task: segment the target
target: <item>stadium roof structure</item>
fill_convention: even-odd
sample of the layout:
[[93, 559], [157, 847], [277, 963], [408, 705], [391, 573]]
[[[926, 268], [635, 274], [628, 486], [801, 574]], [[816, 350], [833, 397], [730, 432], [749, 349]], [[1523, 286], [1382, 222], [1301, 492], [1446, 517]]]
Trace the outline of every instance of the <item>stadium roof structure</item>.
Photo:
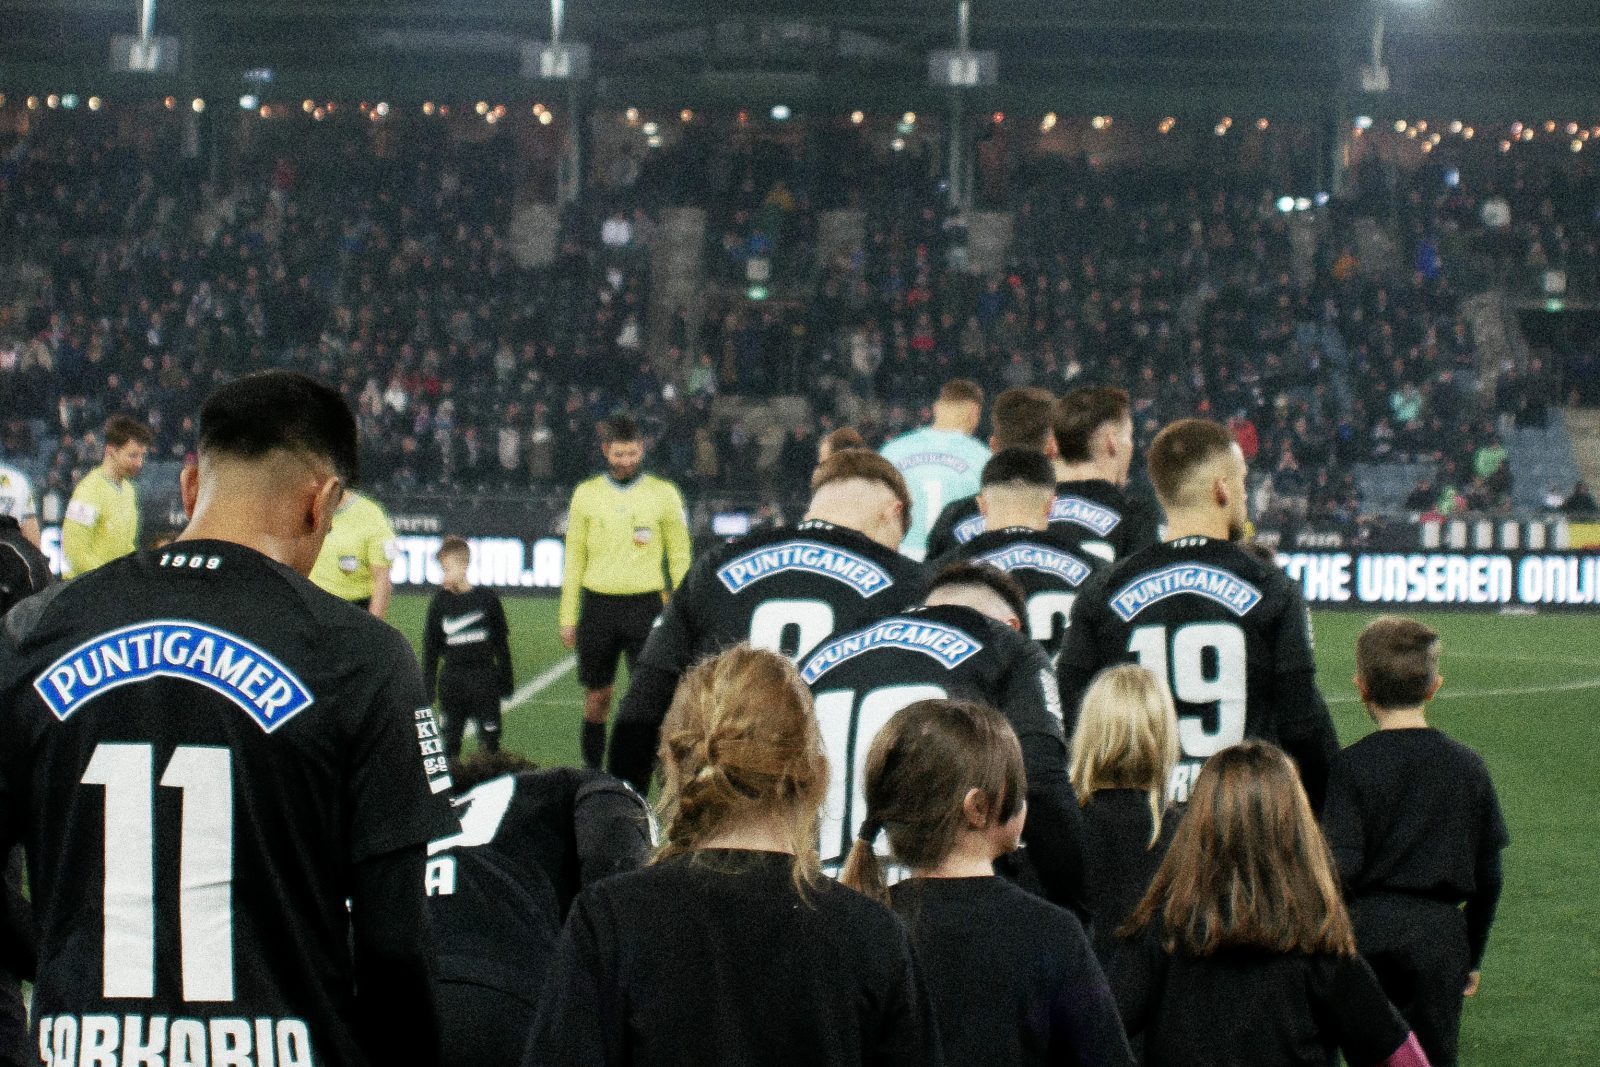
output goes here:
[[[1600, 23], [1589, 0], [972, 0], [972, 46], [999, 53], [1000, 84], [971, 92], [978, 107], [1121, 113], [1245, 113], [1322, 116], [1336, 100], [1375, 114], [1600, 115]], [[0, 0], [0, 90], [233, 92], [247, 71], [272, 71], [274, 95], [409, 100], [495, 95], [515, 99], [553, 90], [521, 78], [521, 43], [551, 36], [548, 0], [157, 0], [156, 32], [182, 40], [183, 65], [172, 75], [112, 75], [107, 64], [109, 37], [136, 30], [135, 0]], [[566, 38], [592, 47], [595, 99], [644, 105], [850, 108], [929, 106], [944, 94], [928, 84], [928, 52], [954, 46], [956, 0], [566, 0]], [[1381, 97], [1362, 97], [1355, 77], [1378, 13], [1383, 13], [1394, 89]]]

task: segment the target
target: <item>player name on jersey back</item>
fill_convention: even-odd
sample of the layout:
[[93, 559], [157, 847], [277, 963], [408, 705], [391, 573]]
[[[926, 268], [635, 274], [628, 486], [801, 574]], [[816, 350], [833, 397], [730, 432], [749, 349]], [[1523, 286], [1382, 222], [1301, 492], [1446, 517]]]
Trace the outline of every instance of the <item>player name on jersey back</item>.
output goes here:
[[953, 669], [982, 650], [983, 645], [964, 631], [942, 624], [906, 618], [891, 618], [866, 629], [830, 642], [813, 654], [800, 673], [808, 685], [813, 684], [832, 668], [872, 649], [890, 647], [923, 653]]
[[802, 571], [830, 578], [852, 587], [865, 599], [894, 584], [893, 579], [883, 567], [849, 550], [815, 541], [797, 540], [762, 547], [735, 557], [717, 569], [718, 578], [729, 592], [738, 593], [754, 583], [780, 573]]
[[202, 1019], [132, 1014], [90, 1014], [45, 1016], [37, 1020], [40, 1062], [51, 1067], [293, 1067], [311, 1067], [320, 1061], [313, 1052], [309, 1026], [303, 1019], [261, 1017], [250, 1019], [235, 1017]]
[[32, 684], [57, 719], [63, 722], [92, 698], [119, 686], [156, 677], [169, 677], [195, 682], [234, 702], [269, 734], [315, 702], [307, 686], [277, 659], [249, 641], [205, 624], [180, 620], [155, 620], [117, 629], [92, 638], [55, 660]]
[[1129, 622], [1147, 607], [1173, 596], [1184, 594], [1200, 595], [1225, 607], [1237, 616], [1244, 616], [1263, 599], [1263, 594], [1256, 586], [1221, 568], [1195, 563], [1180, 563], [1142, 574], [1110, 597], [1110, 606], [1124, 622]]

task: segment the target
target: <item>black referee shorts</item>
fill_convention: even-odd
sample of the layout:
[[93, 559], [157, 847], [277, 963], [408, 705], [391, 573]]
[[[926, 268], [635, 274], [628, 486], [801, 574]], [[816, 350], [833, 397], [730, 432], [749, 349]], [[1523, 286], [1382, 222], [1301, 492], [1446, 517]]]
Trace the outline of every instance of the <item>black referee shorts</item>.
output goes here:
[[596, 593], [586, 589], [581, 591], [579, 619], [576, 630], [577, 675], [581, 686], [590, 690], [609, 688], [614, 683], [619, 657], [625, 657], [631, 671], [663, 606], [661, 592], [627, 595], [611, 595]]

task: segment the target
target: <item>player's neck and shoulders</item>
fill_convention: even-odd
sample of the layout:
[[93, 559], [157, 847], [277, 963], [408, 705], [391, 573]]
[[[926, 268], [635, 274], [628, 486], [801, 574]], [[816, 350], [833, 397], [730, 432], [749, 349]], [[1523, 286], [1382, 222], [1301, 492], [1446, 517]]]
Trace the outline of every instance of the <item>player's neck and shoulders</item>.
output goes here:
[[1237, 541], [1201, 535], [1174, 536], [1144, 548], [1115, 563], [1111, 571], [1118, 577], [1138, 574], [1184, 564], [1193, 564], [1224, 569], [1243, 579], [1272, 583], [1288, 581], [1277, 566]]
[[579, 483], [576, 490], [586, 495], [629, 495], [637, 493], [648, 495], [674, 489], [673, 482], [647, 471], [641, 470], [626, 481], [619, 481], [607, 471], [602, 471]]
[[1430, 724], [1375, 729], [1346, 748], [1337, 759], [1349, 771], [1367, 770], [1387, 780], [1406, 766], [1425, 768], [1432, 776], [1449, 766], [1451, 774], [1480, 771], [1487, 776], [1487, 768], [1482, 758], [1474, 749]]
[[1026, 526], [1009, 526], [991, 530], [986, 529], [956, 549], [950, 558], [974, 559], [1021, 545], [1029, 545], [1053, 551], [1063, 552], [1076, 558], [1083, 559], [1077, 548], [1078, 542], [1055, 527], [1037, 529]]
[[889, 459], [905, 458], [924, 452], [964, 455], [987, 454], [988, 448], [975, 437], [959, 430], [930, 424], [898, 436], [884, 445], [883, 454]]
[[713, 556], [720, 564], [757, 552], [775, 550], [787, 545], [817, 545], [866, 558], [897, 577], [907, 577], [920, 573], [921, 566], [895, 550], [881, 544], [855, 529], [820, 519], [808, 518], [793, 526], [781, 526], [755, 531], [729, 541], [715, 550]]

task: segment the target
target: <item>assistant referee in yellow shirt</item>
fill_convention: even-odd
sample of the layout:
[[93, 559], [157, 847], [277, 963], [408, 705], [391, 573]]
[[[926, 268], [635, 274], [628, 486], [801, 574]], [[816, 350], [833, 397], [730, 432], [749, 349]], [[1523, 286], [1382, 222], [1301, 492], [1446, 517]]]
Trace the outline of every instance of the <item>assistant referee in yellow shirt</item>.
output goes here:
[[635, 420], [618, 415], [606, 423], [603, 450], [609, 471], [578, 484], [570, 504], [559, 620], [561, 639], [567, 648], [576, 648], [578, 678], [586, 693], [580, 746], [586, 767], [599, 768], [603, 763], [613, 686], [619, 657], [625, 657], [631, 670], [664, 603], [665, 593], [680, 584], [690, 565], [690, 539], [682, 497], [672, 482], [641, 472], [645, 446]]

